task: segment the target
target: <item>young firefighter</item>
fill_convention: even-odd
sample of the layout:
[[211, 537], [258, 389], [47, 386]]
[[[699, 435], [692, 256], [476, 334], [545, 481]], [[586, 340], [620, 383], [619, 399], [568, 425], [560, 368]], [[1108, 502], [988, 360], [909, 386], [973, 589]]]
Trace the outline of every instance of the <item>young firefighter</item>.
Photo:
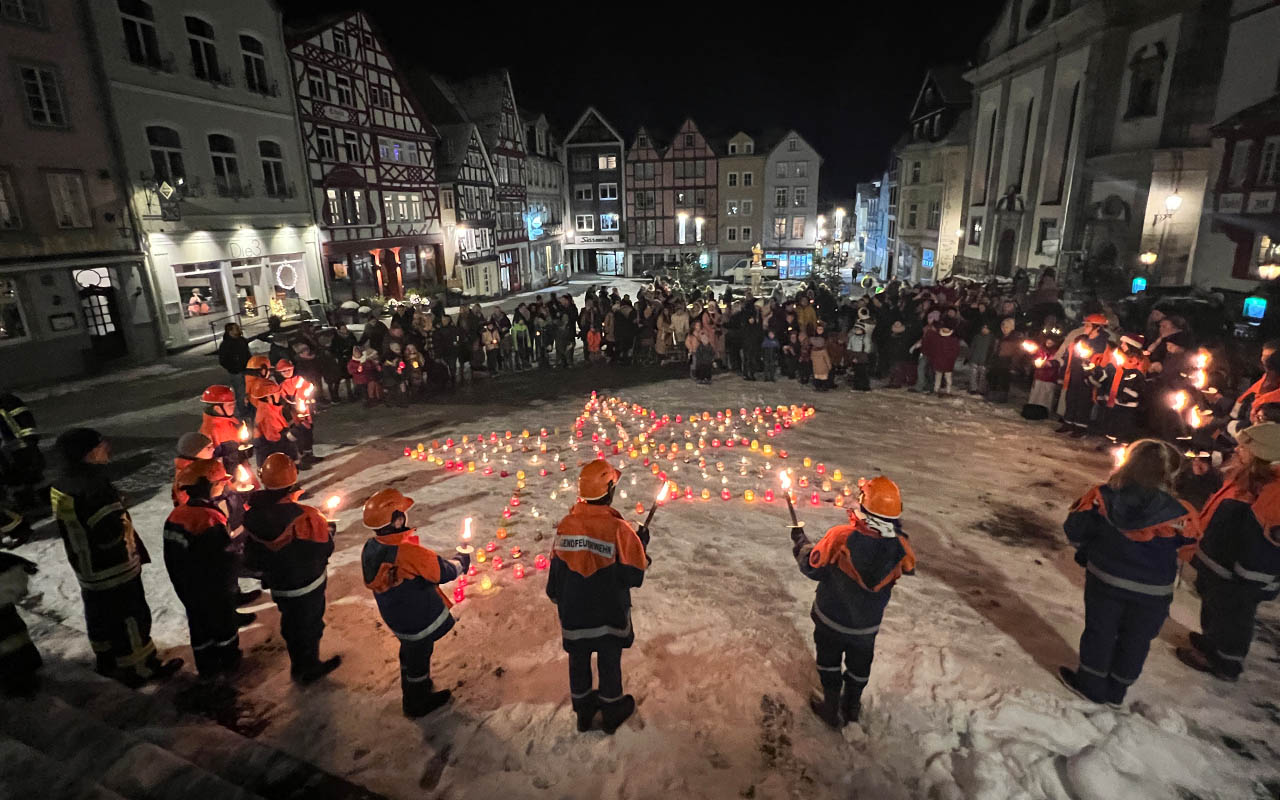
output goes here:
[[178, 477], [185, 468], [195, 461], [214, 458], [214, 450], [211, 442], [206, 436], [200, 433], [188, 433], [182, 435], [178, 441], [174, 461], [174, 477], [171, 487], [171, 498], [174, 506], [176, 507], [186, 502], [186, 497], [178, 481]]
[[24, 401], [10, 393], [0, 391], [0, 441], [4, 444], [0, 451], [0, 469], [4, 483], [12, 489], [16, 506], [23, 511], [38, 506], [37, 488], [44, 480], [45, 461], [39, 447], [40, 436], [35, 417]]
[[135, 687], [148, 680], [166, 678], [182, 667], [181, 658], [161, 663], [150, 635], [151, 615], [142, 582], [142, 565], [151, 561], [118, 492], [110, 482], [106, 467], [110, 459], [109, 443], [95, 430], [75, 427], [60, 434], [56, 444], [66, 463], [66, 470], [50, 489], [52, 509], [71, 565], [80, 584], [85, 611], [86, 631], [96, 658], [96, 671]]
[[267, 356], [261, 355], [256, 355], [249, 358], [244, 371], [245, 390], [249, 408], [256, 409], [258, 402], [254, 389], [262, 382], [270, 382], [271, 362]]
[[334, 549], [333, 536], [337, 528], [316, 509], [296, 502], [301, 492], [296, 464], [284, 453], [274, 453], [265, 460], [260, 477], [263, 488], [250, 496], [244, 524], [248, 534], [245, 550], [245, 565], [263, 574], [263, 583], [270, 591], [279, 611], [281, 630], [291, 661], [291, 676], [299, 683], [311, 683], [336, 669], [341, 664], [341, 656], [336, 655], [324, 661], [319, 660], [319, 647], [324, 628], [325, 594], [328, 560]]
[[1073, 341], [1064, 343], [1064, 349], [1059, 357], [1064, 360], [1063, 375], [1063, 390], [1064, 401], [1063, 423], [1055, 432], [1069, 433], [1072, 438], [1082, 438], [1087, 433], [1092, 417], [1094, 401], [1094, 389], [1087, 376], [1109, 357], [1107, 350], [1108, 346], [1107, 319], [1104, 315], [1094, 313], [1084, 319], [1083, 333]]
[[282, 399], [282, 406], [291, 422], [290, 429], [294, 436], [299, 457], [300, 466], [304, 469], [323, 459], [313, 453], [314, 435], [314, 416], [310, 405], [315, 393], [314, 385], [295, 373], [294, 363], [287, 359], [280, 359], [276, 365]]
[[1239, 446], [1225, 485], [1207, 502], [1200, 516], [1206, 532], [1192, 562], [1197, 571], [1196, 588], [1201, 597], [1201, 632], [1190, 634], [1191, 647], [1177, 649], [1177, 656], [1187, 665], [1230, 683], [1238, 680], [1252, 642], [1259, 605], [1280, 595], [1280, 423], [1266, 422], [1245, 429], [1238, 434]]
[[1124, 446], [1134, 439], [1138, 424], [1138, 410], [1146, 375], [1146, 356], [1141, 339], [1127, 334], [1121, 337], [1120, 346], [1112, 351], [1110, 359], [1099, 369], [1092, 370], [1089, 374], [1089, 380], [1094, 384], [1102, 431], [1111, 440]]
[[214, 449], [215, 457], [219, 458], [230, 475], [240, 463], [239, 447], [242, 443], [239, 438], [242, 422], [236, 417], [236, 401], [233, 388], [222, 385], [213, 385], [206, 388], [202, 394], [201, 400], [205, 407], [199, 432], [208, 438]]
[[[645, 526], [635, 529], [611, 505], [620, 472], [602, 458], [584, 465], [579, 476], [579, 500], [557, 527], [547, 585], [547, 595], [557, 606], [564, 648], [569, 655], [570, 692], [579, 732], [589, 730], [597, 710], [601, 712], [604, 731], [611, 734], [635, 711], [635, 698], [622, 692], [621, 654], [634, 642], [631, 614], [630, 590], [641, 585], [650, 560], [647, 555], [649, 532]], [[599, 689], [593, 689], [591, 654], [596, 653]]]
[[297, 453], [294, 441], [294, 436], [284, 416], [283, 399], [277, 384], [269, 380], [256, 381], [250, 394], [256, 404], [255, 421], [256, 434], [254, 444], [255, 458], [260, 469], [271, 454], [280, 453], [292, 461], [297, 462]]
[[40, 684], [37, 672], [43, 663], [40, 655], [30, 638], [26, 625], [17, 611], [16, 605], [27, 592], [29, 576], [37, 573], [37, 566], [32, 562], [11, 553], [0, 553], [0, 687], [6, 695], [31, 697]]
[[1059, 668], [1060, 681], [1074, 693], [1087, 700], [1120, 708], [1128, 689], [1140, 675], [1152, 642], [1169, 614], [1180, 555], [1186, 557], [1201, 537], [1196, 511], [1169, 492], [1182, 460], [1181, 452], [1166, 442], [1144, 438], [1128, 446], [1124, 461], [1107, 482], [1090, 490], [1077, 502], [1064, 523], [1065, 533], [1076, 550], [1075, 561], [1087, 569], [1084, 594], [1085, 628], [1080, 639], [1079, 669]]
[[849, 512], [850, 524], [832, 527], [816, 545], [809, 541], [801, 527], [792, 527], [793, 553], [803, 574], [819, 583], [811, 612], [815, 627], [816, 662], [823, 693], [810, 698], [811, 709], [832, 729], [859, 720], [862, 693], [869, 679], [876, 635], [896, 580], [915, 571], [915, 555], [899, 522], [903, 506], [898, 486], [886, 476], [860, 480], [858, 506]]
[[185, 608], [196, 669], [201, 678], [209, 678], [220, 672], [231, 672], [238, 666], [241, 657], [238, 634], [241, 618], [236, 608], [235, 559], [228, 549], [231, 542], [227, 517], [217, 503], [230, 479], [218, 459], [193, 460], [180, 471], [175, 481], [185, 500], [171, 512], [164, 525], [164, 561], [175, 592]]
[[443, 706], [451, 697], [450, 690], [435, 691], [430, 668], [435, 643], [452, 629], [454, 620], [449, 610], [451, 604], [438, 586], [465, 574], [470, 562], [469, 554], [460, 553], [453, 559], [447, 560], [419, 544], [413, 528], [408, 526], [407, 512], [415, 503], [396, 489], [387, 488], [375, 493], [363, 506], [363, 523], [375, 533], [364, 545], [361, 561], [365, 584], [373, 593], [383, 620], [400, 641], [400, 659], [403, 714], [412, 718], [424, 716]]

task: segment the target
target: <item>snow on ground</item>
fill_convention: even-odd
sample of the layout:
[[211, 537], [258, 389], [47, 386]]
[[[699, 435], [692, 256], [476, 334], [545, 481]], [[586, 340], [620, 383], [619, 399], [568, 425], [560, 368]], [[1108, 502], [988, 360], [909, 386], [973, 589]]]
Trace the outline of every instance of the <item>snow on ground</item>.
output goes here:
[[49, 386], [21, 391], [21, 396], [29, 403], [53, 397], [69, 394], [119, 383], [139, 381], [151, 378], [170, 376], [179, 372], [181, 368], [172, 364], [161, 362], [106, 373], [102, 375], [73, 380], [63, 381]]
[[[1081, 569], [1071, 560], [1059, 525], [1071, 501], [1108, 472], [1108, 457], [982, 402], [881, 391], [816, 393], [792, 382], [750, 384], [722, 375], [708, 389], [675, 379], [610, 391], [663, 413], [808, 402], [818, 407], [815, 417], [772, 440], [798, 471], [804, 454], [851, 479], [884, 471], [902, 485], [907, 507], [904, 521], [920, 560], [918, 575], [900, 581], [880, 635], [861, 725], [831, 733], [807, 710], [806, 695], [816, 684], [809, 610], [814, 585], [800, 574], [790, 554], [785, 505], [743, 502], [741, 491], [767, 483], [726, 470], [734, 500], [678, 501], [660, 509], [653, 523], [652, 568], [634, 597], [637, 644], [623, 656], [625, 685], [638, 701], [638, 713], [614, 736], [575, 733], [555, 612], [543, 593], [543, 572], [515, 581], [506, 567], [489, 593], [474, 593], [454, 610], [460, 624], [436, 647], [435, 679], [456, 692], [451, 707], [417, 723], [400, 716], [396, 646], [359, 579], [359, 501], [384, 485], [395, 485], [418, 500], [410, 515], [425, 543], [446, 552], [455, 545], [463, 516], [475, 516], [479, 538], [492, 536], [515, 479], [457, 473], [403, 457], [402, 447], [490, 431], [558, 429], [551, 448], [563, 444], [587, 397], [575, 390], [556, 399], [527, 401], [493, 390], [484, 404], [462, 402], [381, 413], [374, 431], [361, 409], [344, 407], [321, 416], [321, 440], [347, 444], [304, 478], [318, 499], [337, 492], [348, 499], [331, 568], [324, 654], [342, 652], [346, 661], [330, 678], [304, 692], [290, 684], [275, 608], [264, 602], [257, 624], [241, 633], [246, 655], [236, 707], [239, 725], [284, 750], [389, 796], [552, 798], [748, 797], [1049, 798], [1056, 800], [1273, 797], [1280, 783], [1275, 688], [1280, 677], [1280, 616], [1269, 606], [1242, 681], [1227, 685], [1181, 666], [1171, 652], [1196, 625], [1198, 601], [1184, 589], [1123, 712], [1092, 706], [1066, 693], [1051, 671], [1072, 663], [1083, 622]], [[23, 548], [45, 567], [34, 582], [33, 627], [44, 651], [89, 660], [76, 585], [56, 539]], [[568, 509], [573, 492], [549, 499], [563, 477], [574, 478], [577, 454], [565, 451], [571, 469], [542, 479], [517, 449], [508, 468], [528, 471], [528, 486], [504, 544], [546, 553], [554, 523]], [[136, 525], [157, 559], [168, 502], [166, 464], [156, 461], [128, 478]], [[169, 653], [188, 656], [184, 618], [160, 563], [144, 572], [158, 644]], [[630, 517], [657, 482], [639, 462], [624, 458], [626, 499], [617, 504]], [[844, 519], [841, 509], [800, 503], [799, 512], [814, 536]], [[720, 490], [718, 472], [705, 482], [684, 465], [690, 485]]]

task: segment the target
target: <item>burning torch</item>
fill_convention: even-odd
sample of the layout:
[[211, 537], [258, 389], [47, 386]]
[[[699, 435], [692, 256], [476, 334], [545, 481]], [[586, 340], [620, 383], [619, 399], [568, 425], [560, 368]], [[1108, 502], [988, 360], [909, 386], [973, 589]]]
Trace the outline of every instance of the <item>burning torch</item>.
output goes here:
[[642, 527], [647, 528], [653, 517], [657, 507], [666, 501], [670, 488], [670, 482], [664, 481], [661, 488], [655, 497], [655, 502], [651, 505]]
[[458, 553], [470, 554], [474, 552], [474, 548], [470, 543], [472, 536], [472, 517], [466, 517], [463, 522], [463, 530], [461, 535], [462, 543], [455, 548]]
[[251, 434], [246, 422], [242, 424], [237, 434], [239, 459], [243, 464], [252, 454], [253, 444], [251, 440]]
[[324, 505], [326, 513], [326, 517], [330, 522], [334, 521], [334, 516], [341, 503], [341, 497], [338, 495], [332, 495], [326, 500]]
[[792, 501], [790, 491], [792, 483], [788, 470], [781, 470], [779, 473], [779, 479], [791, 518], [792, 527], [803, 527], [803, 523], [798, 520]]
[[1023, 341], [1021, 346], [1023, 350], [1029, 354], [1035, 355], [1039, 349], [1038, 345], [1032, 340], [1028, 339]]
[[236, 490], [241, 493], [246, 493], [252, 491], [255, 485], [253, 476], [249, 469], [242, 463], [237, 466], [235, 471], [236, 481]]
[[1170, 403], [1173, 410], [1180, 412], [1186, 408], [1189, 401], [1188, 392], [1180, 390], [1172, 396]]

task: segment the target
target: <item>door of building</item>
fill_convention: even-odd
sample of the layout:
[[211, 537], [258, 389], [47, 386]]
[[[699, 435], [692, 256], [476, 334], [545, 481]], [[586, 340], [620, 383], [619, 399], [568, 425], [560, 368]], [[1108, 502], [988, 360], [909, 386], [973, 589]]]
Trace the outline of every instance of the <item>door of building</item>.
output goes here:
[[1012, 270], [1016, 240], [1015, 230], [1006, 228], [1001, 234], [997, 247], [995, 266], [995, 274], [1002, 276], [1008, 276], [1012, 275]]
[[123, 332], [120, 328], [120, 318], [115, 289], [107, 266], [87, 269], [77, 270], [74, 275], [79, 291], [80, 302], [91, 344], [95, 357], [101, 360], [115, 359], [127, 355], [127, 346]]

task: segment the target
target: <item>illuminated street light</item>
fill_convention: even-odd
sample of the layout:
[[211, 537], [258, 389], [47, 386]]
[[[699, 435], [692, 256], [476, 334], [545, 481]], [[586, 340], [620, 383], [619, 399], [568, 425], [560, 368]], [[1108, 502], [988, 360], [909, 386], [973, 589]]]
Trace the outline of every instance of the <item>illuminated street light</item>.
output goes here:
[[1139, 255], [1139, 262], [1146, 266], [1150, 266], [1156, 263], [1158, 256], [1156, 252], [1151, 250], [1149, 250]]
[[965, 231], [963, 227], [956, 229], [955, 234], [957, 238], [963, 238], [965, 234]]
[[686, 244], [686, 226], [689, 214], [682, 211], [677, 213], [678, 229], [678, 244]]
[[1181, 206], [1183, 202], [1183, 198], [1176, 192], [1167, 196], [1164, 201], [1165, 208], [1171, 213], [1176, 212]]

